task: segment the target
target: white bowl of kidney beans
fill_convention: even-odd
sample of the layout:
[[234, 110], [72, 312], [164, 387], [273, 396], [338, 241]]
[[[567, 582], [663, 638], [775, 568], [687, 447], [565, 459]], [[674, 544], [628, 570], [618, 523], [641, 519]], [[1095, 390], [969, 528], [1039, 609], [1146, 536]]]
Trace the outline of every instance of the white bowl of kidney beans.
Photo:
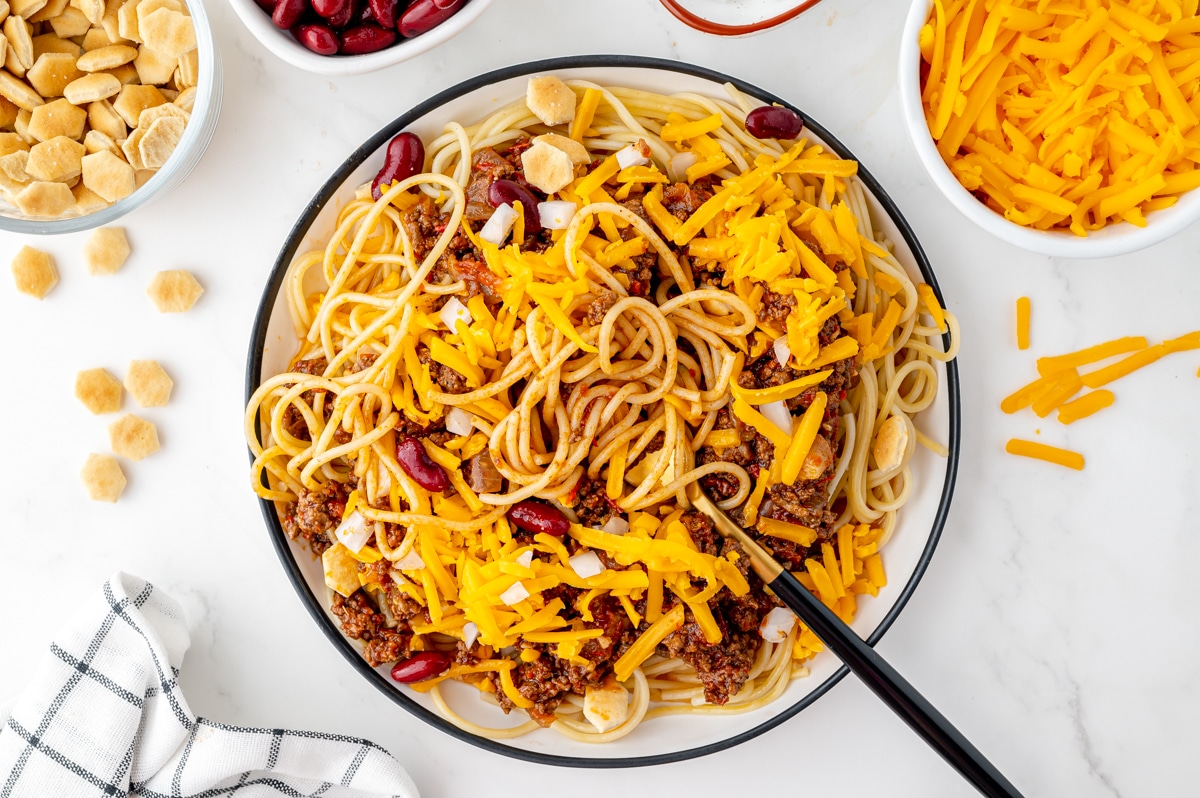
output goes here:
[[251, 33], [273, 53], [285, 62], [314, 73], [329, 75], [363, 74], [395, 64], [437, 47], [459, 33], [483, 13], [492, 0], [230, 0], [233, 7]]

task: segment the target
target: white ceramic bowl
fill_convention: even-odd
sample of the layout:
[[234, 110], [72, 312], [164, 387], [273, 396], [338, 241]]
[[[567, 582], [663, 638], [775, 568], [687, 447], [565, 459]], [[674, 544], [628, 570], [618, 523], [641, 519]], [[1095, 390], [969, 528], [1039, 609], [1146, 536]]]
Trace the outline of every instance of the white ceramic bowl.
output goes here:
[[221, 107], [223, 87], [223, 72], [219, 49], [215, 45], [211, 24], [201, 0], [186, 0], [194, 24], [199, 54], [199, 77], [193, 109], [180, 142], [164, 166], [142, 186], [126, 197], [107, 207], [87, 215], [62, 218], [29, 217], [0, 201], [0, 230], [28, 234], [59, 234], [91, 229], [109, 224], [159, 195], [166, 193], [184, 180], [200, 160], [215, 132]]
[[469, 0], [464, 7], [447, 20], [431, 30], [412, 39], [398, 39], [396, 44], [379, 52], [349, 56], [325, 56], [316, 54], [301, 45], [291, 33], [274, 25], [269, 14], [253, 0], [230, 0], [231, 5], [244, 24], [260, 43], [276, 56], [291, 65], [312, 73], [333, 76], [364, 74], [400, 63], [437, 47], [454, 37], [477, 19], [493, 0]]
[[[766, 103], [788, 103], [732, 77], [678, 62], [623, 56], [582, 56], [513, 66], [460, 84], [417, 106], [383, 128], [353, 152], [305, 207], [283, 246], [264, 291], [250, 345], [246, 390], [248, 398], [266, 378], [286, 371], [298, 345], [282, 285], [294, 257], [326, 244], [334, 228], [339, 211], [354, 195], [356, 187], [370, 181], [380, 167], [387, 142], [402, 129], [415, 133], [427, 141], [440, 133], [448, 120], [471, 121], [483, 117], [501, 103], [523, 96], [529, 75], [546, 74], [667, 93], [692, 92], [722, 97], [725, 82]], [[327, 606], [321, 562], [283, 532], [273, 503], [262, 502], [267, 531], [298, 596], [325, 635], [357, 671], [381, 691], [380, 712], [392, 701], [445, 732], [494, 752], [539, 763], [583, 767], [609, 767], [660, 764], [698, 756], [742, 743], [788, 719], [828, 691], [848, 670], [827, 651], [810, 662], [810, 676], [794, 680], [776, 702], [743, 714], [659, 717], [643, 724], [626, 737], [601, 745], [579, 743], [545, 729], [505, 742], [477, 737], [452, 725], [438, 713], [430, 695], [408, 690], [388, 678], [389, 665], [371, 669], [354, 643], [342, 634]], [[940, 389], [934, 404], [918, 417], [921, 430], [949, 446], [950, 456], [944, 459], [919, 446], [913, 461], [914, 489], [883, 552], [889, 583], [878, 596], [862, 602], [852, 627], [870, 644], [876, 643], [900, 612], [930, 561], [949, 508], [957, 466], [960, 428], [957, 365], [937, 364]], [[896, 257], [915, 279], [937, 286], [928, 262], [899, 210], [867, 170], [859, 164], [873, 223], [894, 243]], [[473, 688], [448, 682], [443, 690], [467, 719], [493, 727], [517, 722], [479, 699]], [[839, 141], [797, 108], [808, 122], [804, 135], [847, 158], [855, 158]], [[803, 750], [803, 738], [797, 734], [797, 750]]]
[[1200, 191], [1191, 191], [1183, 194], [1174, 206], [1148, 214], [1145, 228], [1124, 222], [1115, 223], [1081, 237], [1067, 231], [1042, 231], [1011, 222], [982, 203], [958, 182], [940, 155], [929, 132], [921, 101], [919, 33], [933, 4], [929, 0], [914, 0], [903, 28], [897, 77], [904, 123], [923, 165], [937, 187], [972, 222], [993, 235], [1021, 248], [1050, 256], [1086, 259], [1120, 255], [1142, 249], [1169, 238], [1200, 218]]

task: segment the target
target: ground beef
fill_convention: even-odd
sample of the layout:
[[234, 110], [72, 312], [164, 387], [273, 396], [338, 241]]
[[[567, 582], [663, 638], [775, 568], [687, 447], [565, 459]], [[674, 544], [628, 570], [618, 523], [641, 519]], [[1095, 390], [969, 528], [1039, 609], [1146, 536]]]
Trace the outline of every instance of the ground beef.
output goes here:
[[328, 366], [328, 362], [323, 356], [309, 359], [297, 361], [291, 367], [291, 372], [311, 375], [323, 375]]
[[[623, 274], [628, 279], [628, 291], [631, 296], [648, 296], [652, 291], [657, 263], [657, 253], [651, 248], [646, 252], [631, 259], [633, 268], [617, 266], [612, 269], [613, 274]], [[640, 198], [631, 198], [619, 203], [624, 207], [634, 213], [653, 227], [644, 209]], [[623, 239], [628, 240], [640, 234], [630, 226], [620, 228], [620, 233]]]
[[691, 511], [683, 514], [680, 519], [687, 530], [693, 542], [702, 553], [716, 556], [720, 550], [722, 538], [716, 531], [711, 520], [700, 512]]
[[[580, 652], [580, 656], [594, 663], [606, 673], [608, 663], [615, 661], [617, 646], [625, 639], [634, 635], [635, 631], [626, 612], [618, 599], [610, 595], [596, 597], [589, 605], [589, 609], [593, 616], [593, 621], [585, 622], [585, 626], [603, 629], [603, 636], [586, 641]], [[614, 567], [614, 563], [606, 561], [607, 567]]]
[[623, 513], [617, 504], [606, 495], [606, 482], [602, 480], [592, 480], [585, 476], [579, 480], [573, 508], [583, 526], [598, 528], [602, 528], [607, 521], [614, 517], [623, 517]]
[[603, 291], [600, 295], [587, 306], [587, 310], [586, 317], [588, 322], [593, 325], [600, 325], [603, 321], [606, 314], [617, 302], [619, 298], [615, 293], [608, 291]]
[[[741, 442], [738, 446], [719, 449], [708, 446], [701, 447], [697, 454], [697, 466], [715, 462], [731, 462], [746, 468], [755, 478], [761, 469], [769, 469], [774, 453], [774, 444], [750, 427], [734, 417], [727, 406], [718, 411], [718, 415], [714, 430], [734, 429], [738, 431]], [[715, 500], [720, 501], [730, 498], [736, 494], [738, 487], [737, 479], [727, 474], [717, 473], [701, 477], [701, 485]]]
[[653, 265], [643, 262], [648, 258], [653, 259], [657, 257], [652, 252], [637, 256], [632, 259], [634, 264], [632, 268], [617, 266], [612, 267], [613, 275], [624, 275], [628, 283], [628, 291], [630, 296], [649, 296], [653, 288], [655, 275]]
[[301, 490], [296, 502], [289, 505], [283, 521], [283, 526], [290, 538], [306, 540], [314, 554], [320, 554], [332, 544], [329, 534], [340, 522], [345, 508], [347, 493], [345, 486], [336, 482], [331, 482], [314, 491]]
[[[460, 281], [464, 283], [468, 297], [482, 295], [489, 307], [495, 307], [502, 300], [498, 293], [501, 279], [487, 267], [484, 255], [460, 228], [451, 239], [426, 279], [428, 283], [435, 285], [447, 285]], [[449, 215], [441, 215], [433, 228], [435, 233], [440, 235], [449, 219]], [[417, 257], [418, 263], [428, 254], [428, 249]], [[440, 307], [450, 297], [444, 297], [436, 307]], [[428, 245], [432, 248], [433, 240], [428, 240]]]
[[837, 514], [827, 509], [826, 502], [827, 479], [805, 481], [799, 479], [791, 486], [783, 484], [774, 485], [768, 488], [767, 494], [773, 505], [767, 515], [772, 518], [802, 525], [815, 530], [822, 540], [828, 538], [837, 519]]
[[416, 205], [401, 215], [401, 223], [408, 237], [413, 250], [414, 259], [419, 265], [432, 249], [437, 239], [444, 228], [444, 222], [431, 197], [422, 194]]
[[703, 687], [706, 700], [711, 704], [722, 705], [739, 692], [745, 683], [755, 660], [761, 640], [757, 632], [733, 631], [719, 607], [713, 613], [724, 636], [717, 644], [710, 644], [689, 610], [685, 613], [685, 624], [660, 643], [659, 652], [667, 656], [679, 658], [695, 669]]
[[424, 608], [401, 589], [392, 584], [386, 590], [386, 598], [390, 610], [402, 626], [407, 626], [407, 622], [417, 618], [423, 619], [427, 614]]
[[782, 328], [787, 317], [795, 307], [797, 301], [793, 295], [783, 295], [767, 289], [762, 296], [760, 309], [757, 317], [761, 320]]
[[453, 369], [433, 361], [426, 346], [421, 345], [417, 347], [418, 361], [429, 366], [431, 378], [437, 383], [444, 393], [461, 394], [471, 390], [465, 377]]
[[365, 370], [371, 367], [378, 358], [378, 354], [371, 352], [360, 352], [352, 363], [347, 369], [347, 373], [357, 373]]
[[285, 408], [282, 423], [283, 428], [287, 433], [300, 440], [307, 441], [311, 441], [311, 435], [306, 421], [302, 413], [293, 405], [290, 404]]
[[759, 631], [763, 618], [775, 607], [782, 604], [765, 594], [760, 587], [748, 592], [740, 597], [735, 597], [729, 594], [727, 599], [722, 601], [722, 608], [730, 624], [741, 631], [761, 637]]
[[718, 288], [724, 287], [723, 286], [725, 276], [724, 271], [718, 264], [712, 262], [707, 269], [694, 267], [694, 277], [699, 287]]
[[364, 656], [372, 667], [407, 657], [410, 652], [411, 634], [388, 628], [384, 618], [360, 589], [347, 598], [335, 593], [330, 610], [338, 617], [344, 633], [350, 638], [364, 640]]
[[608, 670], [598, 669], [593, 663], [586, 666], [576, 665], [556, 657], [547, 651], [549, 646], [533, 646], [542, 651], [542, 656], [531, 662], [522, 662], [513, 672], [513, 681], [519, 693], [527, 699], [534, 702], [534, 706], [528, 710], [531, 717], [544, 725], [548, 725], [554, 718], [553, 713], [567, 693], [584, 694], [587, 687], [600, 685]]
[[648, 224], [653, 227], [653, 224], [644, 208], [641, 196], [634, 198], [629, 198], [618, 203], [619, 204], [636, 215]]
[[[794, 413], [803, 412], [820, 391], [826, 393], [830, 400], [830, 414], [836, 414], [836, 406], [857, 383], [858, 377], [853, 357], [825, 366], [821, 369], [831, 369], [833, 373], [822, 382], [807, 389], [798, 396], [787, 400], [787, 407]], [[799, 370], [780, 365], [773, 352], [768, 351], [745, 366], [738, 378], [739, 386], [749, 389], [760, 389], [784, 384], [813, 373], [815, 370]], [[826, 321], [818, 335], [818, 344], [823, 347], [844, 336], [836, 316]]]
[[700, 181], [695, 184], [676, 183], [667, 187], [663, 194], [663, 203], [666, 209], [680, 221], [686, 221], [702, 204], [713, 196], [712, 191]]
[[[311, 433], [303, 415], [294, 405], [290, 405], [285, 409], [282, 421], [282, 426], [287, 433], [300, 440], [307, 441], [311, 440]], [[328, 365], [327, 361], [323, 356], [309, 359], [297, 361], [291, 366], [290, 372], [310, 375], [323, 375]], [[315, 392], [306, 392], [302, 397], [302, 401], [312, 404]]]
[[473, 152], [471, 176], [465, 191], [467, 200], [463, 215], [467, 220], [482, 221], [489, 218], [495, 209], [488, 199], [488, 191], [492, 183], [501, 178], [511, 178], [517, 171], [512, 162], [492, 148], [486, 147]]
[[453, 278], [464, 281], [468, 296], [482, 295], [491, 307], [501, 300], [499, 294], [500, 278], [488, 268], [482, 256], [463, 258], [452, 252], [448, 252], [439, 261], [439, 265], [447, 265]]

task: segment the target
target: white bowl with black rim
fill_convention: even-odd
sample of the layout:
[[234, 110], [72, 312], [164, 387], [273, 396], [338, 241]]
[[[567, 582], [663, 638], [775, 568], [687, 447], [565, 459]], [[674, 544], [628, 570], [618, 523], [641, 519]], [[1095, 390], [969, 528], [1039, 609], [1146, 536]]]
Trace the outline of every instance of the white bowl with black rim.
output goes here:
[[[474, 78], [438, 94], [395, 119], [353, 152], [302, 210], [275, 263], [260, 304], [249, 351], [246, 378], [247, 400], [263, 380], [285, 371], [298, 348], [281, 284], [295, 257], [326, 244], [339, 210], [352, 198], [356, 187], [371, 180], [379, 169], [387, 142], [400, 131], [411, 131], [427, 141], [439, 134], [445, 121], [474, 122], [503, 103], [524, 95], [527, 77], [540, 73], [667, 93], [696, 92], [722, 97], [727, 82], [753, 98], [794, 108], [806, 119], [806, 136], [846, 158], [854, 158], [847, 148], [795, 106], [743, 81], [704, 68], [662, 60], [628, 56], [578, 56], [517, 65]], [[849, 671], [828, 652], [809, 662], [810, 676], [792, 681], [783, 696], [773, 703], [740, 715], [661, 716], [644, 722], [624, 738], [598, 746], [577, 742], [547, 729], [504, 741], [478, 737], [457, 727], [439, 714], [429, 695], [416, 693], [390, 680], [388, 665], [371, 669], [354, 641], [345, 637], [326, 605], [321, 562], [284, 533], [274, 504], [261, 503], [267, 531], [297, 595], [331, 645], [388, 700], [451, 735], [493, 752], [539, 763], [580, 767], [625, 767], [661, 764], [708, 754], [742, 743], [784, 722], [821, 697]], [[957, 368], [953, 362], [937, 365], [941, 387], [935, 403], [917, 418], [918, 427], [934, 439], [946, 442], [950, 456], [942, 458], [920, 447], [912, 460], [915, 488], [883, 553], [889, 581], [878, 597], [862, 600], [853, 628], [869, 643], [875, 644], [897, 618], [928, 566], [944, 526], [953, 493], [960, 443], [960, 412]], [[867, 188], [873, 224], [894, 243], [896, 257], [915, 280], [930, 284], [941, 299], [935, 276], [912, 231], [895, 204], [867, 169], [860, 164], [859, 175]], [[496, 728], [523, 721], [479, 700], [475, 688], [451, 682], [443, 684], [443, 693], [466, 719]]]

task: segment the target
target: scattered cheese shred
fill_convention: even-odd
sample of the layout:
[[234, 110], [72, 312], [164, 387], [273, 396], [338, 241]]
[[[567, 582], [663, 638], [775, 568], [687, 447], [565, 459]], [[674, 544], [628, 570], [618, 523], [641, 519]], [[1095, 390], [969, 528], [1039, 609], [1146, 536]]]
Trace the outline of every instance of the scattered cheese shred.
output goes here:
[[1100, 410], [1112, 405], [1115, 398], [1113, 393], [1107, 390], [1102, 389], [1092, 391], [1074, 400], [1061, 405], [1058, 409], [1058, 420], [1064, 424], [1069, 424], [1092, 415]]
[[1030, 345], [1030, 321], [1031, 305], [1029, 297], [1019, 297], [1016, 302], [1016, 333], [1018, 349], [1023, 350], [1027, 350]]
[[1036, 363], [1039, 374], [1046, 376], [1065, 370], [1091, 364], [1120, 354], [1124, 354], [1146, 348], [1148, 344], [1146, 337], [1136, 336], [1117, 339], [1083, 349], [1075, 352], [1057, 356], [1039, 358]]
[[1078, 470], [1083, 470], [1085, 462], [1082, 454], [1052, 446], [1031, 441], [1016, 439], [1010, 439], [1006, 445], [1006, 451], [1010, 454], [1043, 460], [1047, 462]]
[[1136, 352], [1109, 366], [1082, 375], [1082, 382], [1086, 387], [1094, 389], [1099, 388], [1136, 370], [1155, 362], [1167, 353], [1165, 348], [1160, 344]]

